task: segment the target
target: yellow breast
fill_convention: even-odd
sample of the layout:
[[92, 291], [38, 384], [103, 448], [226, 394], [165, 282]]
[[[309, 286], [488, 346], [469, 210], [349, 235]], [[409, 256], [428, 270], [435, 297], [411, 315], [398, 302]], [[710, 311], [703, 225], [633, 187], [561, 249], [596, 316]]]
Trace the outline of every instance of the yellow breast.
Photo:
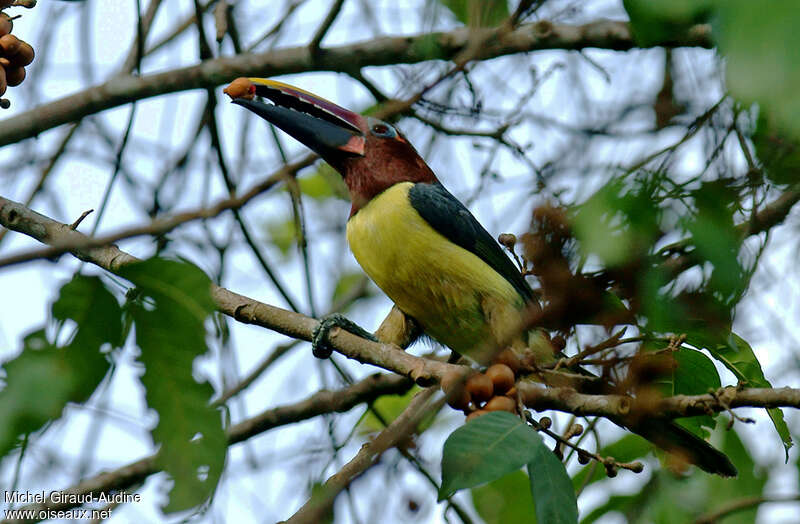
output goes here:
[[476, 351], [503, 336], [519, 321], [519, 311], [523, 306], [523, 300], [509, 282], [476, 255], [451, 242], [431, 227], [410, 204], [408, 197], [412, 182], [405, 182], [394, 185], [373, 199], [349, 219], [347, 226], [347, 239], [354, 256], [364, 270], [401, 310], [415, 319], [430, 336], [459, 353], [475, 356]]

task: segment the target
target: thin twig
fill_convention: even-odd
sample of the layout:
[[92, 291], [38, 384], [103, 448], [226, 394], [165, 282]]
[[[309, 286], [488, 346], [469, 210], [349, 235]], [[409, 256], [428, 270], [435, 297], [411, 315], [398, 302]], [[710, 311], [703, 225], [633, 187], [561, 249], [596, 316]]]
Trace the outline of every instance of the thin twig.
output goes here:
[[312, 56], [317, 56], [320, 51], [320, 45], [325, 36], [337, 17], [341, 10], [345, 0], [334, 0], [333, 4], [327, 14], [320, 26], [309, 43], [309, 50]]

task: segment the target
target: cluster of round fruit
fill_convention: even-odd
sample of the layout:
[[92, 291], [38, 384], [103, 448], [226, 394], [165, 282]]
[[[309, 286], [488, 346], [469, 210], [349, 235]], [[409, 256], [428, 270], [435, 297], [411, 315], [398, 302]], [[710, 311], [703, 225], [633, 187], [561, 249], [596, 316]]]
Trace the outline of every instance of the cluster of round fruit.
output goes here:
[[16, 86], [22, 83], [26, 75], [25, 66], [29, 65], [33, 60], [34, 56], [34, 51], [31, 45], [23, 41], [11, 34], [13, 27], [12, 19], [5, 13], [0, 13], [0, 67], [0, 97], [4, 94], [8, 86]]
[[468, 421], [479, 416], [492, 411], [505, 411], [515, 413], [517, 408], [514, 363], [517, 358], [502, 358], [509, 356], [501, 354], [498, 363], [491, 365], [484, 373], [476, 373], [465, 379], [463, 374], [459, 369], [446, 373], [441, 380], [441, 386], [447, 397], [448, 404], [455, 409], [463, 410], [467, 417]]

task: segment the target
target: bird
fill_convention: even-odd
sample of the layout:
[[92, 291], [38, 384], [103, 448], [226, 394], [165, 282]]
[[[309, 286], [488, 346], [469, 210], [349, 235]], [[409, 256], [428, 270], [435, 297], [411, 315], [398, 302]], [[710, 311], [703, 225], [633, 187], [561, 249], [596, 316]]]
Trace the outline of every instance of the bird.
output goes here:
[[[491, 358], [500, 344], [535, 348], [537, 363], [555, 360], [552, 349], [541, 351], [542, 344], [530, 344], [536, 330], [519, 334], [526, 308], [537, 306], [532, 289], [502, 247], [455, 196], [451, 195], [406, 137], [391, 123], [353, 112], [310, 92], [276, 80], [261, 78], [237, 78], [224, 90], [234, 102], [270, 122], [318, 154], [341, 175], [350, 192], [351, 208], [345, 231], [349, 247], [362, 269], [405, 315], [413, 319], [426, 335], [457, 353], [481, 363]], [[618, 422], [669, 450], [679, 450], [679, 455], [712, 473], [735, 477], [736, 469], [725, 455], [700, 438], [669, 421], [656, 421], [650, 424]], [[347, 330], [370, 335], [353, 324]]]

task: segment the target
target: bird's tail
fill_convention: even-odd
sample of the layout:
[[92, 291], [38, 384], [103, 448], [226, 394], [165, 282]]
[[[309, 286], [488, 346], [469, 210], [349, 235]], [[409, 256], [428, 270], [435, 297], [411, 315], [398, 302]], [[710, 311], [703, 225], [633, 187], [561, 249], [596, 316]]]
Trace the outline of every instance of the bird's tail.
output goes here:
[[670, 420], [659, 419], [642, 420], [634, 424], [627, 424], [621, 421], [614, 421], [652, 442], [661, 448], [700, 468], [709, 473], [716, 474], [726, 477], [736, 477], [737, 469], [726, 455], [701, 438], [697, 436]]

